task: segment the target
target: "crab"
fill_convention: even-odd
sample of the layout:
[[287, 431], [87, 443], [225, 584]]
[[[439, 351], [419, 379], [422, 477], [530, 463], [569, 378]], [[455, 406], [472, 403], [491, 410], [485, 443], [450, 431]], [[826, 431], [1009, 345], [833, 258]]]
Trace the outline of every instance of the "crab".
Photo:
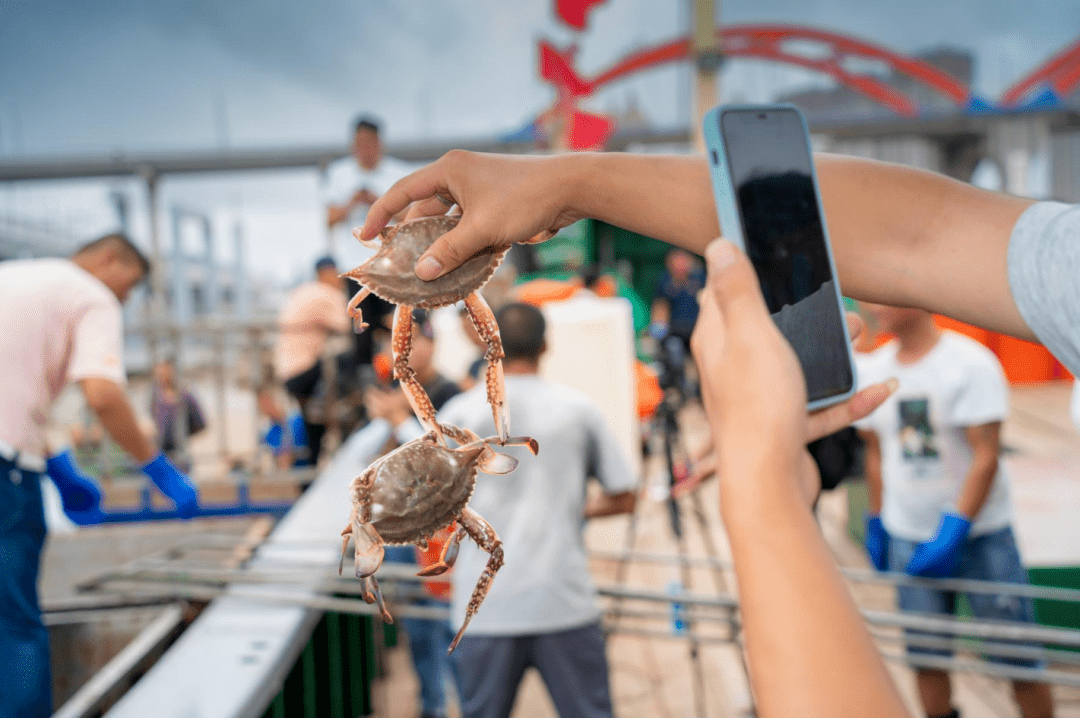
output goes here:
[[468, 507], [478, 471], [498, 475], [511, 473], [519, 462], [509, 455], [495, 453], [490, 444], [527, 446], [535, 456], [538, 443], [530, 437], [482, 438], [470, 430], [443, 423], [439, 429], [459, 444], [455, 449], [443, 445], [434, 431], [404, 444], [375, 461], [350, 484], [352, 509], [349, 523], [342, 532], [342, 554], [338, 575], [342, 572], [350, 536], [354, 544], [355, 576], [361, 580], [364, 600], [370, 604], [377, 603], [384, 622], [394, 622], [386, 608], [374, 574], [383, 562], [385, 544], [414, 544], [424, 550], [434, 534], [457, 521], [459, 527], [445, 544], [438, 562], [420, 571], [418, 576], [437, 576], [450, 569], [456, 560], [461, 540], [468, 534], [490, 556], [471, 596], [463, 624], [450, 645], [448, 653], [453, 651], [488, 592], [493, 578], [503, 563], [503, 549], [497, 533], [479, 514]]
[[420, 256], [436, 239], [456, 226], [458, 222], [457, 216], [435, 216], [406, 221], [384, 228], [377, 240], [361, 241], [365, 246], [377, 249], [376, 255], [342, 276], [354, 279], [362, 286], [347, 306], [357, 332], [363, 331], [368, 326], [363, 320], [359, 305], [371, 293], [397, 305], [393, 322], [392, 341], [394, 376], [398, 378], [412, 408], [426, 430], [434, 432], [442, 446], [448, 445], [435, 418], [435, 408], [409, 365], [412, 334], [412, 311], [414, 307], [435, 308], [463, 301], [474, 325], [487, 346], [486, 391], [500, 442], [505, 442], [509, 434], [502, 361], [504, 355], [498, 327], [491, 309], [479, 292], [495, 272], [505, 256], [507, 248], [486, 251], [476, 255], [459, 267], [432, 281], [419, 280], [413, 269]]

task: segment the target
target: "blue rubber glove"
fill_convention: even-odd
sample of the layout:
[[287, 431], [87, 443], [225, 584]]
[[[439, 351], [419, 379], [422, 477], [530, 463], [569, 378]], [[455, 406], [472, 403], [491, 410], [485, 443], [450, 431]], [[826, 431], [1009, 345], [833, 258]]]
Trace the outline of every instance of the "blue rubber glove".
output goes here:
[[966, 540], [971, 527], [971, 521], [962, 515], [950, 513], [944, 513], [934, 536], [931, 540], [918, 544], [906, 569], [909, 575], [942, 578], [954, 576], [958, 565], [962, 546]]
[[867, 515], [865, 521], [866, 526], [865, 547], [874, 567], [879, 571], [886, 571], [888, 566], [889, 536], [879, 515]]
[[143, 466], [142, 470], [165, 495], [173, 500], [181, 517], [188, 518], [193, 515], [198, 507], [198, 496], [196, 490], [188, 478], [181, 472], [162, 453]]
[[100, 507], [101, 495], [100, 489], [94, 479], [84, 474], [76, 464], [69, 450], [66, 450], [49, 458], [46, 463], [48, 474], [59, 491], [65, 513], [75, 524], [84, 525], [100, 523], [103, 517]]

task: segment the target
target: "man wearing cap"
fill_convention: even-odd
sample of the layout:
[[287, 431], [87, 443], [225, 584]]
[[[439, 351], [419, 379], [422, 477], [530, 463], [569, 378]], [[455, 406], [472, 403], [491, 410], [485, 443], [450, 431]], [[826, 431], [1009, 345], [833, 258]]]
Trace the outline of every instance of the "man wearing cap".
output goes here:
[[[351, 328], [343, 282], [333, 257], [323, 257], [315, 263], [316, 280], [300, 285], [291, 293], [278, 317], [279, 332], [274, 353], [275, 372], [287, 390], [299, 403], [304, 419], [311, 465], [317, 464], [323, 436], [326, 429], [325, 418], [313, 415], [309, 408], [310, 400], [315, 395], [322, 377], [322, 357], [330, 334], [346, 334]], [[341, 356], [339, 360], [339, 369], [347, 369], [352, 356]]]
[[65, 512], [78, 524], [99, 523], [101, 492], [94, 480], [82, 474], [67, 451], [48, 457], [46, 430], [52, 405], [67, 383], [77, 383], [111, 438], [140, 464], [144, 473], [175, 503], [181, 516], [189, 516], [198, 507], [195, 488], [144, 435], [124, 391], [125, 378], [121, 303], [148, 272], [150, 264], [126, 236], [111, 233], [82, 247], [69, 259], [56, 258], [0, 262], [0, 283], [4, 293], [0, 312], [0, 426], [0, 713], [7, 718], [42, 718], [53, 713], [48, 631], [43, 624], [38, 603], [37, 580], [46, 532], [41, 486], [46, 471], [59, 489]]

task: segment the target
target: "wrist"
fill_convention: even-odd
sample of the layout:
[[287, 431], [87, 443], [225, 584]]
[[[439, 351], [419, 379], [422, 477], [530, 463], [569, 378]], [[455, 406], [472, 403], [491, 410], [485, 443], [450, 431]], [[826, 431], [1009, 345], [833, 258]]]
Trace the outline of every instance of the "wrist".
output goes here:
[[589, 208], [579, 203], [588, 200], [593, 193], [588, 190], [598, 176], [602, 176], [605, 153], [596, 153], [586, 152], [576, 153], [570, 152], [551, 157], [550, 190], [556, 198], [556, 205], [562, 213], [568, 212], [576, 216], [592, 216], [589, 212]]
[[775, 454], [770, 456], [762, 456], [756, 461], [747, 462], [743, 456], [738, 464], [721, 465], [717, 473], [723, 477], [744, 477], [739, 481], [720, 481], [721, 513], [725, 525], [743, 530], [767, 529], [773, 523], [778, 512], [802, 513], [809, 512], [810, 504], [803, 488], [797, 462], [786, 461], [780, 456]]
[[141, 469], [144, 472], [148, 473], [161, 467], [168, 463], [168, 459], [162, 451], [147, 460], [142, 460]]

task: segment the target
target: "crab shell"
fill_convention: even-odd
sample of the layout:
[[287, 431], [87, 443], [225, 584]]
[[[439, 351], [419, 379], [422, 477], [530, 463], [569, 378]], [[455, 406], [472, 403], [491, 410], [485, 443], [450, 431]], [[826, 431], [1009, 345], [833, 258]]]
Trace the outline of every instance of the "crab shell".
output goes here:
[[[479, 467], [478, 459], [483, 452], [492, 450], [484, 446], [449, 449], [439, 445], [428, 435], [425, 440], [407, 443], [384, 457], [375, 465], [375, 480], [369, 495], [372, 507], [371, 522], [386, 544], [409, 544], [431, 537], [434, 533], [457, 520], [472, 494]], [[354, 493], [354, 503], [359, 499]]]
[[439, 237], [455, 227], [458, 222], [457, 217], [438, 216], [414, 219], [384, 228], [381, 233], [382, 244], [374, 256], [346, 274], [382, 298], [394, 304], [430, 308], [448, 305], [460, 301], [486, 284], [503, 260], [508, 248], [483, 251], [453, 270], [432, 281], [421, 280], [414, 274], [414, 267], [419, 258]]

